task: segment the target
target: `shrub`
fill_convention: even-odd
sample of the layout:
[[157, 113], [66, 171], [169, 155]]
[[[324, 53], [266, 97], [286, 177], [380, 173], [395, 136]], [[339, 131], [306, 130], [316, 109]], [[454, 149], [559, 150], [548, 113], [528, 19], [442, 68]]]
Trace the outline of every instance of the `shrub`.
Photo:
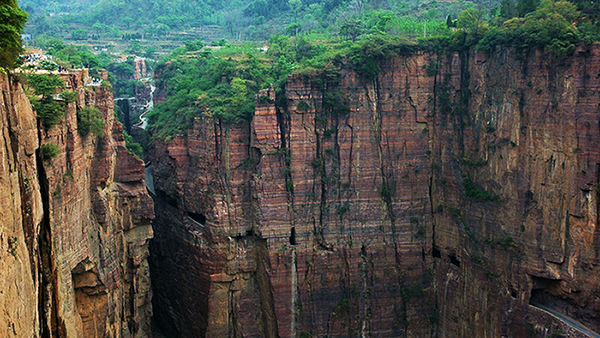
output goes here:
[[49, 143], [50, 144], [43, 144], [41, 147], [42, 156], [44, 160], [48, 160], [52, 159], [57, 156], [60, 152], [60, 149], [58, 145]]
[[393, 56], [405, 55], [409, 55], [413, 53], [417, 50], [417, 46], [415, 42], [400, 38], [395, 38], [385, 35], [379, 34], [375, 34], [366, 37], [359, 45], [354, 47], [349, 56], [351, 62], [357, 73], [367, 80], [371, 80], [375, 79], [381, 70], [379, 63], [383, 60]]
[[45, 70], [51, 71], [55, 71], [58, 70], [58, 66], [55, 62], [47, 60], [42, 60], [40, 63], [41, 68]]
[[135, 142], [132, 136], [128, 134], [126, 130], [123, 130], [123, 134], [126, 145], [128, 152], [138, 157], [138, 158], [142, 158], [143, 156], [143, 149], [141, 145], [139, 143]]
[[486, 191], [481, 189], [477, 188], [474, 182], [469, 178], [465, 178], [463, 183], [465, 191], [466, 196], [471, 199], [478, 202], [495, 201], [500, 201], [500, 197], [497, 195], [493, 195]]
[[104, 134], [103, 130], [104, 124], [104, 120], [100, 111], [97, 107], [84, 107], [79, 109], [77, 113], [77, 121], [78, 129], [79, 133], [83, 136], [87, 136], [90, 132], [98, 136], [102, 137]]
[[60, 95], [65, 101], [66, 103], [77, 102], [77, 93], [73, 91], [71, 91], [65, 90], [67, 91], [63, 91]]

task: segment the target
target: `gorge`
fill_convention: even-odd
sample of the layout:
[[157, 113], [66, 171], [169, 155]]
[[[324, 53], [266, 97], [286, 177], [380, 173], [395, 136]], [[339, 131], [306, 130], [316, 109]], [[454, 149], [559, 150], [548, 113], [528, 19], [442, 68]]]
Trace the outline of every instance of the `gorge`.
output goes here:
[[[600, 221], [600, 45], [579, 46], [573, 56], [561, 60], [539, 51], [521, 53], [509, 48], [498, 48], [491, 53], [421, 51], [380, 60], [380, 72], [370, 79], [343, 65], [337, 71], [289, 75], [282, 94], [272, 87], [259, 93], [253, 119], [236, 124], [199, 116], [183, 134], [154, 139], [149, 150], [154, 188], [154, 204], [146, 191], [144, 163], [126, 151], [121, 124], [115, 120], [112, 94], [106, 86], [85, 86], [86, 69], [59, 75], [77, 95], [77, 102], [68, 102], [62, 122], [47, 130], [39, 123], [23, 89], [14, 76], [0, 75], [2, 122], [0, 218], [0, 337], [150, 337], [152, 317], [161, 335], [172, 337], [542, 337], [552, 336], [593, 337], [600, 331]], [[102, 112], [104, 136], [80, 135], [76, 110], [93, 105]], [[59, 152], [51, 159], [43, 153], [43, 144], [55, 144]], [[159, 85], [155, 99], [163, 101], [165, 91]]]
[[150, 150], [156, 193], [155, 239], [151, 242], [151, 265], [156, 321], [164, 331], [182, 337], [310, 337], [545, 337], [550, 335], [580, 337], [587, 335], [551, 313], [572, 317], [593, 331], [600, 332], [598, 194], [600, 124], [598, 111], [600, 46], [579, 47], [573, 56], [562, 60], [539, 51], [523, 53], [501, 47], [490, 53], [422, 53], [383, 60], [378, 75], [369, 80], [343, 65], [338, 77], [326, 72], [288, 77], [284, 97], [276, 97], [274, 88], [260, 92], [252, 122], [233, 125], [198, 117], [182, 135], [155, 141]]

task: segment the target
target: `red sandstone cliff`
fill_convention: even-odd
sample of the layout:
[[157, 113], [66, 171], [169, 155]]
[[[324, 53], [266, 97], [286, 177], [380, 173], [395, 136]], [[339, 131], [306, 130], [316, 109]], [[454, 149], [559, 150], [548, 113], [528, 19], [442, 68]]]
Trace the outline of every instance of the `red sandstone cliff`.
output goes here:
[[[387, 60], [375, 81], [365, 81], [349, 70], [343, 70], [339, 82], [329, 87], [313, 77], [291, 76], [286, 89], [287, 107], [275, 107], [273, 91], [263, 92], [271, 99], [259, 104], [251, 124], [231, 126], [198, 119], [186, 135], [155, 143], [152, 152], [155, 185], [158, 193], [152, 266], [158, 324], [172, 336], [243, 337], [373, 336], [382, 337], [541, 337], [562, 331], [574, 337], [584, 335], [529, 302], [572, 317], [600, 332], [598, 192], [600, 154], [599, 101], [600, 48], [595, 45], [562, 62], [539, 53], [518, 56], [504, 50], [492, 55], [444, 55], [424, 54]], [[330, 114], [322, 102], [340, 88], [348, 113]]]
[[[48, 131], [38, 128], [35, 114], [20, 84], [13, 78], [1, 77], [2, 95], [0, 99], [0, 110], [2, 118], [1, 186], [0, 259], [0, 309], [0, 337], [150, 337], [151, 298], [148, 264], [148, 241], [152, 236], [150, 221], [153, 217], [153, 206], [144, 186], [144, 163], [127, 153], [122, 134], [122, 127], [114, 118], [112, 92], [103, 86], [84, 86], [85, 71], [59, 75], [77, 93], [78, 103], [68, 103], [64, 119]], [[101, 110], [104, 120], [104, 137], [97, 137], [93, 134], [83, 137], [78, 133], [76, 109], [83, 106], [96, 106]], [[59, 155], [51, 159], [43, 159], [40, 147], [45, 144], [58, 145]]]

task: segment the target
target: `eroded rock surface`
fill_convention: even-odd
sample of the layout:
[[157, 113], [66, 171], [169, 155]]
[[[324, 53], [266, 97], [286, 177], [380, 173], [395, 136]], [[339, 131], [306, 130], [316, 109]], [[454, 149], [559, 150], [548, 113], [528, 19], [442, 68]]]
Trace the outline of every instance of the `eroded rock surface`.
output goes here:
[[600, 155], [599, 100], [600, 47], [596, 44], [565, 60], [556, 60], [540, 52], [522, 55], [500, 50], [492, 55], [420, 53], [410, 57], [387, 59], [376, 79], [366, 81], [347, 68], [338, 77], [292, 75], [288, 80], [284, 107], [276, 107], [274, 90], [263, 91], [252, 123], [230, 126], [198, 118], [186, 135], [156, 142], [152, 150], [154, 182], [157, 193], [155, 234], [151, 249], [157, 323], [172, 336], [243, 337], [371, 336], [384, 337], [542, 337], [563, 332], [575, 335], [582, 334], [536, 307], [540, 305], [576, 319], [596, 332], [600, 331], [598, 188]]
[[[2, 95], [0, 105], [2, 120], [1, 184], [0, 261], [0, 302], [3, 310], [0, 314], [0, 337], [150, 337], [151, 297], [148, 263], [148, 240], [153, 236], [150, 222], [153, 217], [153, 206], [144, 184], [145, 173], [142, 161], [127, 153], [120, 124], [114, 118], [112, 94], [105, 86], [84, 86], [87, 70], [60, 75], [69, 90], [76, 91], [78, 100], [67, 105], [65, 116], [59, 124], [47, 130], [38, 127], [35, 114], [20, 84], [12, 78], [1, 76]], [[82, 138], [77, 127], [77, 108], [93, 105], [101, 110], [104, 121], [104, 136], [98, 137], [92, 134]], [[55, 144], [59, 154], [52, 159], [44, 158], [40, 145]]]

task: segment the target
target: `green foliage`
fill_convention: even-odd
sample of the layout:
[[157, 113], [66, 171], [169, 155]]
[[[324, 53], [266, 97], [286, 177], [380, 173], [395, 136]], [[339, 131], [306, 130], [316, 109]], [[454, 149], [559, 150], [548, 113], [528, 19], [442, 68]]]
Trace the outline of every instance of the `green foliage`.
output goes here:
[[58, 69], [58, 65], [55, 63], [51, 61], [47, 60], [42, 60], [40, 63], [40, 67], [45, 70], [52, 71], [54, 71]]
[[65, 90], [60, 95], [65, 101], [66, 103], [77, 102], [77, 94], [75, 91]]
[[27, 85], [33, 88], [36, 95], [42, 95], [43, 98], [50, 97], [60, 88], [64, 88], [64, 84], [60, 78], [56, 75], [35, 74], [27, 75]]
[[47, 130], [61, 121], [64, 115], [64, 105], [60, 103], [55, 101], [50, 97], [40, 100], [32, 100], [32, 104], [45, 129]]
[[133, 137], [128, 134], [126, 130], [123, 130], [123, 134], [126, 145], [127, 150], [132, 154], [133, 154], [139, 158], [143, 158], [143, 150], [142, 146], [133, 139]]
[[486, 14], [485, 11], [472, 8], [464, 11], [459, 14], [457, 24], [457, 31], [454, 38], [458, 40], [457, 42], [464, 46], [473, 46], [482, 38], [489, 28], [489, 24], [485, 19]]
[[77, 124], [79, 133], [84, 137], [88, 135], [90, 132], [97, 136], [103, 137], [104, 133], [103, 129], [104, 125], [104, 120], [101, 111], [96, 107], [81, 107], [77, 112]]
[[500, 237], [495, 240], [495, 244], [496, 244], [500, 246], [505, 249], [507, 249], [517, 247], [517, 244], [512, 237], [512, 236], [507, 235], [507, 236]]
[[158, 72], [162, 73], [160, 86], [166, 88], [167, 96], [165, 102], [157, 105], [153, 112], [149, 113], [149, 121], [156, 135], [160, 137], [166, 137], [183, 131], [193, 122], [194, 118], [206, 118], [218, 120], [228, 124], [233, 124], [249, 120], [253, 115], [255, 108], [256, 93], [267, 84], [275, 82], [274, 77], [278, 77], [278, 70], [267, 67], [267, 60], [260, 59], [254, 54], [239, 55], [234, 57], [218, 57], [209, 52], [196, 54], [183, 54], [158, 65]]
[[22, 49], [21, 32], [25, 26], [28, 14], [19, 8], [16, 0], [3, 0], [0, 4], [0, 67], [9, 68], [13, 67], [18, 56]]
[[311, 108], [309, 104], [304, 100], [300, 100], [298, 104], [297, 105], [297, 109], [302, 111], [306, 111], [310, 109]]
[[495, 202], [500, 201], [500, 197], [497, 195], [493, 195], [486, 191], [478, 188], [473, 181], [469, 178], [465, 178], [463, 182], [463, 186], [465, 191], [465, 195], [470, 199], [477, 202], [482, 202], [493, 201]]
[[593, 30], [587, 30], [586, 35], [582, 35], [577, 26], [572, 24], [580, 15], [575, 5], [568, 1], [542, 0], [534, 11], [528, 13], [522, 18], [514, 18], [506, 21], [501, 27], [489, 30], [477, 45], [478, 50], [490, 51], [497, 45], [513, 45], [519, 50], [526, 50], [532, 48], [546, 49], [561, 59], [572, 54], [577, 44], [589, 37], [596, 36]]
[[88, 38], [88, 30], [84, 29], [77, 29], [73, 31], [72, 30], [71, 37], [74, 40], [84, 40]]
[[386, 35], [378, 34], [369, 36], [364, 38], [359, 45], [353, 46], [349, 58], [357, 73], [367, 80], [371, 80], [378, 76], [381, 69], [380, 62], [393, 56], [404, 55], [409, 55], [418, 50], [416, 43], [406, 39], [391, 37]]
[[12, 236], [7, 240], [8, 244], [7, 252], [13, 256], [14, 257], [16, 257], [17, 253], [17, 245], [18, 241], [17, 237]]
[[60, 149], [58, 145], [49, 143], [48, 144], [44, 144], [41, 146], [41, 150], [42, 156], [44, 160], [49, 160], [54, 158], [60, 153]]
[[27, 76], [27, 85], [34, 90], [36, 96], [30, 97], [30, 101], [42, 123], [45, 129], [49, 129], [60, 121], [64, 115], [64, 104], [54, 100], [53, 96], [59, 88], [64, 88], [64, 84], [58, 76], [54, 75], [31, 74]]

